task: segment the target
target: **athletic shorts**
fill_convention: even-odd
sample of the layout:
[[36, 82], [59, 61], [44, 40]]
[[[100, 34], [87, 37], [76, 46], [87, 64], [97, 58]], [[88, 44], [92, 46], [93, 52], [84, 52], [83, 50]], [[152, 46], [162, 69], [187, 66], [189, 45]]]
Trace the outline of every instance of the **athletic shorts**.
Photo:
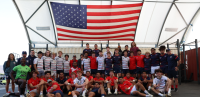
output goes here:
[[101, 97], [101, 93], [100, 95], [98, 92], [99, 89], [94, 89], [90, 92], [94, 92], [95, 93], [95, 97]]
[[64, 73], [64, 76], [69, 76], [69, 73]]
[[121, 73], [121, 68], [119, 67], [114, 67], [113, 69], [114, 73]]
[[51, 93], [55, 95], [56, 93], [60, 93], [61, 95], [61, 97], [64, 97], [63, 92], [61, 90], [57, 90]]
[[61, 72], [65, 73], [64, 72], [63, 70], [57, 70], [56, 73], [59, 74]]
[[137, 74], [142, 74], [142, 73], [144, 70], [144, 68], [138, 67], [137, 68]]
[[135, 84], [131, 90], [130, 95], [134, 95], [133, 92], [136, 91], [137, 91]]
[[169, 73], [168, 72], [168, 66], [164, 66], [159, 68], [161, 69], [163, 74]]
[[122, 69], [122, 73], [126, 75], [129, 71], [129, 69]]
[[136, 74], [137, 73], [137, 69], [132, 69], [134, 70], [129, 70], [130, 74]]
[[56, 76], [57, 72], [56, 74], [56, 71], [51, 71], [51, 76]]
[[155, 70], [158, 69], [160, 69], [160, 66], [151, 66], [151, 74], [155, 74]]
[[10, 75], [6, 75], [6, 80], [10, 80], [11, 79]]
[[101, 74], [105, 74], [105, 70], [99, 70], [97, 71]]
[[159, 92], [163, 93], [165, 92], [165, 88], [160, 88], [156, 90], [161, 91]]
[[36, 96], [39, 96], [39, 92], [38, 94], [37, 89], [34, 89], [28, 92], [31, 93], [32, 92], [36, 93]]
[[147, 72], [145, 73], [147, 74], [151, 74], [151, 70], [149, 69], [150, 70], [147, 69], [143, 71]]
[[91, 69], [91, 74], [96, 74], [97, 73], [97, 69]]
[[74, 91], [79, 91], [77, 92], [82, 93], [82, 91], [83, 93], [82, 88], [78, 88]]
[[168, 70], [168, 77], [171, 78], [178, 78], [178, 71], [172, 70]]
[[38, 77], [40, 77], [45, 75], [44, 72], [45, 71], [37, 71], [39, 72]]
[[105, 75], [109, 76], [109, 74], [110, 70], [105, 70]]

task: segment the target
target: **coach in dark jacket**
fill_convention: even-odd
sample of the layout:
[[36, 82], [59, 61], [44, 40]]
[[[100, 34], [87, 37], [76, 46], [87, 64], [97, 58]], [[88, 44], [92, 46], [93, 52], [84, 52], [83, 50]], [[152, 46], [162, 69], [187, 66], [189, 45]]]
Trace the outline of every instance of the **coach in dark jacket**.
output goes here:
[[35, 54], [34, 50], [31, 50], [30, 55], [28, 57], [29, 63], [31, 66], [31, 71], [35, 70], [34, 69], [34, 65], [33, 62], [35, 58], [37, 58], [35, 55]]

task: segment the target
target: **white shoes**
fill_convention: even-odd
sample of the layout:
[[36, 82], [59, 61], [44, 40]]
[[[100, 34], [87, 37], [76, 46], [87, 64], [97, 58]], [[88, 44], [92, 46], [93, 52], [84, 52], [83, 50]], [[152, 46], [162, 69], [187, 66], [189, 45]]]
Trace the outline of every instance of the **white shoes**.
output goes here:
[[9, 95], [11, 93], [7, 93], [2, 96], [5, 97]]
[[114, 92], [115, 95], [117, 95], [117, 92]]
[[111, 95], [113, 93], [109, 92], [108, 91], [108, 95]]
[[20, 97], [26, 97], [24, 95], [20, 95]]
[[171, 97], [171, 93], [168, 93], [167, 96], [170, 97]]

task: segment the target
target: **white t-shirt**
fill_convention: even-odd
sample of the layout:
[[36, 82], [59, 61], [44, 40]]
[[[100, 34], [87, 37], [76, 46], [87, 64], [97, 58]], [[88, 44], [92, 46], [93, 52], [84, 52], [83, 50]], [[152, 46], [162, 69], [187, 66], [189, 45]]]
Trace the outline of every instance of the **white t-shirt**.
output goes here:
[[40, 59], [43, 59], [44, 63], [45, 69], [46, 70], [50, 71], [50, 63], [52, 59], [53, 58], [49, 57], [44, 56]]
[[34, 64], [37, 64], [37, 70], [39, 71], [43, 71], [43, 65], [44, 67], [43, 63], [43, 59], [37, 58], [34, 59]]
[[70, 61], [63, 60], [65, 61], [63, 61], [64, 65], [64, 73], [69, 73], [70, 67]]
[[56, 72], [56, 66], [57, 66], [55, 58], [54, 61], [52, 58], [51, 63], [51, 71]]
[[81, 65], [84, 65], [84, 71], [90, 71], [90, 58], [85, 59], [85, 57], [82, 61]]
[[55, 57], [55, 59], [57, 62], [57, 70], [63, 70], [63, 63], [64, 59], [60, 57], [56, 56], [58, 57]]
[[[76, 84], [81, 85], [85, 82], [86, 78], [87, 77], [82, 76], [80, 80], [77, 78], [75, 78], [73, 82], [74, 82], [74, 84], [78, 83]], [[77, 90], [80, 89], [82, 90], [82, 88], [77, 88]]]
[[164, 89], [166, 84], [166, 82], [168, 78], [166, 76], [162, 75], [162, 76], [159, 80], [156, 76], [156, 78], [154, 78], [153, 83], [153, 85], [157, 85], [155, 84], [160, 85], [157, 89]]
[[[104, 55], [103, 53], [104, 58], [107, 58], [107, 52], [108, 51], [104, 52]], [[112, 52], [110, 50], [111, 56], [113, 56]]]
[[96, 62], [98, 62], [98, 70], [105, 70], [104, 57], [102, 56], [103, 57], [98, 56], [96, 59]]
[[122, 68], [125, 69], [129, 69], [129, 68], [128, 64], [130, 59], [129, 59], [128, 55], [127, 57], [122, 56]]

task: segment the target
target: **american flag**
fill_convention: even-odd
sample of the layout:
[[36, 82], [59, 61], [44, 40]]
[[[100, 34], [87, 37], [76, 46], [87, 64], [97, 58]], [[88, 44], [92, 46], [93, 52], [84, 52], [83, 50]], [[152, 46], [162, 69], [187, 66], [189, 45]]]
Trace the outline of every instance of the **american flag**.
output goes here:
[[134, 41], [134, 37], [137, 23], [141, 9], [143, 3], [128, 4], [116, 5], [79, 5], [67, 4], [51, 2], [51, 5], [57, 30], [58, 41], [59, 40], [76, 40], [81, 41], [79, 40], [90, 41], [98, 41], [115, 40]]

